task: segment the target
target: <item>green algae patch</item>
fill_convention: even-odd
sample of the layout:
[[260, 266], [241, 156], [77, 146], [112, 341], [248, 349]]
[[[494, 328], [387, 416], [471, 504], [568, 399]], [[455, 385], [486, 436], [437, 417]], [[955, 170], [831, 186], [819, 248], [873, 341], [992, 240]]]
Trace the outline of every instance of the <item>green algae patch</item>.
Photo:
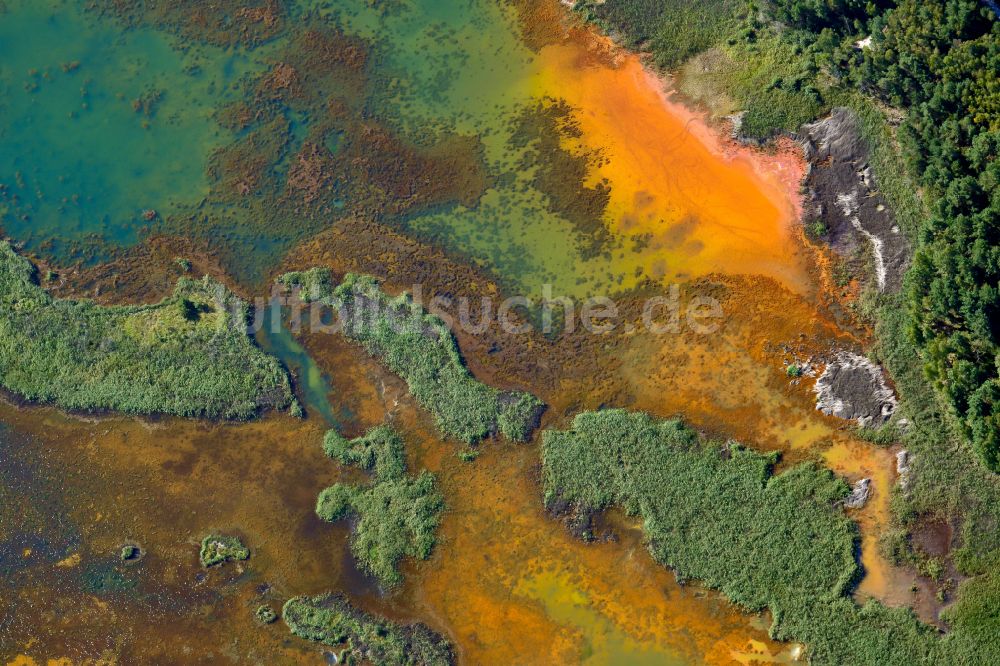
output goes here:
[[28, 400], [53, 403], [69, 410], [109, 410], [132, 414], [166, 414], [193, 417], [238, 419], [252, 417], [262, 410], [287, 408], [292, 398], [289, 382], [279, 363], [256, 348], [246, 333], [246, 305], [222, 285], [207, 278], [197, 281], [180, 279], [173, 295], [154, 305], [104, 307], [85, 300], [55, 299], [37, 284], [33, 265], [15, 252], [8, 242], [0, 242], [0, 386]]
[[203, 567], [210, 567], [230, 561], [244, 561], [250, 558], [250, 551], [238, 537], [216, 534], [212, 534], [202, 540], [199, 556], [200, 561]]
[[327, 270], [313, 269], [305, 272], [284, 274], [279, 281], [287, 287], [300, 287], [303, 300], [323, 302], [336, 308], [339, 314], [340, 331], [405, 380], [413, 397], [435, 417], [436, 424], [443, 433], [469, 444], [499, 434], [513, 441], [527, 441], [536, 427], [545, 405], [535, 397], [525, 392], [502, 391], [477, 381], [466, 368], [453, 335], [440, 318], [428, 313], [405, 292], [396, 297], [388, 297], [373, 277], [350, 274], [331, 292], [332, 280]]
[[650, 551], [658, 562], [675, 570], [679, 576], [700, 579], [743, 607], [754, 611], [769, 609], [774, 619], [770, 634], [776, 639], [806, 642], [813, 664], [871, 663], [876, 664], [990, 663], [990, 648], [982, 636], [989, 635], [990, 604], [969, 603], [956, 609], [955, 630], [941, 639], [936, 629], [920, 623], [909, 609], [888, 608], [873, 600], [860, 607], [847, 595], [860, 572], [855, 557], [858, 530], [839, 507], [849, 488], [828, 471], [806, 463], [774, 476], [775, 456], [756, 453], [732, 443], [706, 441], [676, 420], [656, 421], [646, 414], [611, 410], [579, 414], [569, 430], [543, 433], [543, 478], [546, 506], [554, 512], [575, 512], [578, 517], [616, 505], [642, 518]]
[[366, 486], [338, 483], [323, 490], [317, 499], [316, 512], [321, 519], [332, 522], [348, 518], [355, 518], [350, 544], [352, 552], [362, 569], [377, 578], [381, 584], [390, 587], [403, 582], [398, 569], [399, 560], [407, 556], [422, 559], [429, 557], [436, 542], [436, 532], [444, 506], [443, 498], [436, 487], [434, 475], [425, 471], [415, 478], [406, 476], [404, 445], [401, 438], [391, 427], [383, 425], [372, 429], [363, 437], [347, 440], [334, 430], [328, 432], [324, 441], [324, 449], [328, 455], [345, 465], [352, 465], [373, 472], [373, 484]]
[[313, 597], [295, 597], [287, 601], [282, 610], [283, 620], [295, 635], [333, 647], [345, 646], [363, 660], [386, 666], [447, 666], [455, 662], [451, 646], [444, 638], [423, 624], [399, 625], [367, 613], [352, 606], [345, 597], [339, 594], [327, 594]]

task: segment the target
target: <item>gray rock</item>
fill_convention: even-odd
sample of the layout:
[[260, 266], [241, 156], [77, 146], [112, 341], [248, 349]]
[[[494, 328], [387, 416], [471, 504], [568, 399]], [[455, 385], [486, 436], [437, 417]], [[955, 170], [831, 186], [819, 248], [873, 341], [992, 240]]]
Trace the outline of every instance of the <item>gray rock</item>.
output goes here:
[[870, 496], [871, 490], [871, 478], [864, 478], [855, 483], [849, 496], [844, 501], [844, 507], [852, 509], [858, 509], [863, 507], [867, 502]]
[[897, 406], [897, 401], [893, 392], [887, 385], [881, 368], [862, 356], [849, 352], [839, 352], [816, 381], [814, 389], [817, 396], [817, 409], [826, 414], [857, 422], [861, 427], [873, 427], [882, 425], [890, 419]]
[[898, 482], [901, 488], [905, 490], [909, 486], [912, 459], [907, 450], [902, 450], [896, 453], [896, 470], [899, 477]]
[[813, 210], [812, 218], [822, 221], [829, 230], [829, 244], [839, 254], [850, 257], [860, 246], [869, 245], [874, 253], [876, 283], [880, 291], [898, 291], [909, 259], [908, 243], [904, 235], [900, 233], [893, 214], [882, 195], [878, 192], [873, 171], [869, 163], [869, 148], [861, 133], [858, 118], [850, 109], [838, 107], [825, 119], [803, 126], [800, 132], [800, 141], [810, 166], [806, 177], [807, 199], [805, 210]]

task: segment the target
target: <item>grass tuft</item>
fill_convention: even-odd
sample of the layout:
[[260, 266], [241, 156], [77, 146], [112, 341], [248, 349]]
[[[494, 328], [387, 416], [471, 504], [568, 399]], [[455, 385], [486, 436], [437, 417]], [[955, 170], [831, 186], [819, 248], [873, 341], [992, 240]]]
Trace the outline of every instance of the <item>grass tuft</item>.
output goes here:
[[211, 534], [202, 540], [199, 556], [200, 561], [203, 567], [210, 567], [230, 561], [244, 561], [250, 558], [250, 552], [238, 537], [216, 534]]

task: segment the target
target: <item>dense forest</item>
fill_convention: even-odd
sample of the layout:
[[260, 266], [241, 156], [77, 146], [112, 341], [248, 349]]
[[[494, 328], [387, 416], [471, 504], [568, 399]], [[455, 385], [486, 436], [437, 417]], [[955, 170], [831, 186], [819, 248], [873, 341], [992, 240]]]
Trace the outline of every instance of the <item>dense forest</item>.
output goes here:
[[[946, 399], [969, 441], [987, 466], [1000, 471], [1000, 378], [998, 374], [998, 348], [1000, 253], [1000, 164], [995, 159], [1000, 142], [1000, 31], [992, 7], [974, 0], [931, 2], [866, 3], [859, 0], [796, 0], [775, 3], [776, 16], [834, 46], [830, 53], [830, 71], [894, 107], [908, 109], [898, 134], [907, 161], [920, 183], [930, 212], [919, 229], [917, 250], [907, 286], [913, 336], [924, 355], [926, 373]], [[859, 36], [870, 35], [872, 41], [864, 48], [853, 48]]]

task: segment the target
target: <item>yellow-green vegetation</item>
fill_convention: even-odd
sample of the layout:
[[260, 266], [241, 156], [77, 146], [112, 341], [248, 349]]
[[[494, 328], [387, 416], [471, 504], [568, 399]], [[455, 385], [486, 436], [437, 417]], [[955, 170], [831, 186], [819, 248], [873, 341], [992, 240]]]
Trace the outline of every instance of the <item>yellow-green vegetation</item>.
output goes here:
[[620, 38], [627, 48], [648, 52], [656, 65], [662, 67], [675, 67], [689, 57], [710, 47], [733, 30], [738, 20], [735, 14], [742, 3], [737, 0], [631, 0], [627, 1], [588, 0], [574, 4], [575, 9], [606, 31]]
[[[984, 653], [997, 658], [1000, 653], [1000, 551], [1000, 487], [994, 473], [978, 463], [972, 450], [964, 444], [921, 371], [918, 349], [906, 333], [908, 321], [902, 295], [879, 298], [877, 309], [878, 357], [891, 372], [901, 398], [899, 410], [912, 424], [899, 438], [909, 453], [906, 491], [897, 491], [893, 499], [893, 528], [885, 537], [885, 551], [896, 563], [925, 569], [928, 556], [913, 537], [928, 520], [956, 525], [955, 550], [948, 555], [959, 573], [972, 577], [958, 586], [956, 601], [942, 617], [956, 628], [963, 626], [984, 645]], [[939, 586], [951, 600], [953, 592], [949, 577]]]
[[249, 559], [250, 552], [238, 537], [218, 534], [212, 534], [202, 539], [199, 555], [202, 566], [209, 567], [231, 561], [241, 561]]
[[528, 393], [499, 390], [477, 381], [466, 368], [454, 338], [440, 318], [428, 313], [405, 292], [394, 298], [387, 296], [372, 277], [350, 274], [331, 292], [333, 281], [328, 270], [313, 269], [307, 272], [286, 274], [279, 280], [287, 286], [299, 286], [304, 300], [324, 302], [336, 308], [339, 313], [342, 334], [357, 342], [407, 382], [411, 393], [422, 406], [433, 414], [440, 431], [467, 443], [473, 443], [498, 433], [513, 441], [526, 441], [537, 426], [544, 404]]
[[163, 414], [216, 418], [250, 418], [264, 409], [284, 409], [293, 399], [288, 378], [278, 362], [255, 347], [246, 332], [246, 306], [222, 285], [207, 278], [196, 281], [181, 278], [172, 296], [154, 305], [105, 307], [83, 300], [55, 299], [37, 284], [35, 268], [5, 241], [0, 242], [0, 386], [31, 401], [50, 402], [72, 410], [110, 410], [134, 414]]
[[918, 621], [909, 609], [891, 609], [872, 601], [859, 607], [848, 594], [860, 571], [855, 558], [858, 530], [838, 506], [850, 489], [828, 471], [806, 463], [774, 475], [775, 454], [758, 454], [731, 442], [706, 441], [676, 420], [657, 421], [642, 413], [610, 410], [577, 415], [570, 430], [543, 433], [543, 476], [546, 505], [552, 510], [594, 512], [614, 505], [643, 518], [648, 545], [655, 558], [682, 576], [700, 579], [750, 610], [770, 609], [773, 617], [771, 632], [775, 638], [806, 642], [813, 664], [889, 664], [996, 663], [996, 603], [978, 603], [976, 593], [991, 601], [996, 582], [991, 578], [975, 584], [975, 591], [953, 610], [954, 630], [945, 637]]
[[397, 564], [405, 556], [423, 559], [429, 557], [436, 540], [435, 535], [444, 505], [442, 497], [436, 488], [434, 475], [425, 471], [413, 479], [406, 475], [404, 446], [401, 437], [390, 427], [382, 424], [361, 437], [349, 441], [332, 429], [324, 438], [324, 450], [329, 456], [345, 465], [352, 465], [372, 472], [372, 485], [362, 486], [339, 483], [324, 489], [317, 500], [316, 512], [319, 517], [331, 522], [350, 517], [355, 519], [350, 543], [352, 552], [363, 570], [376, 577], [383, 586], [393, 586], [403, 581]]
[[[399, 625], [367, 613], [352, 606], [341, 594], [327, 594], [313, 597], [294, 597], [286, 602], [282, 611], [282, 618], [294, 634], [306, 639], [320, 642], [331, 647], [345, 646], [362, 660], [382, 666], [447, 666], [455, 662], [450, 644], [441, 636], [423, 624]], [[341, 659], [348, 655], [342, 654]]]

